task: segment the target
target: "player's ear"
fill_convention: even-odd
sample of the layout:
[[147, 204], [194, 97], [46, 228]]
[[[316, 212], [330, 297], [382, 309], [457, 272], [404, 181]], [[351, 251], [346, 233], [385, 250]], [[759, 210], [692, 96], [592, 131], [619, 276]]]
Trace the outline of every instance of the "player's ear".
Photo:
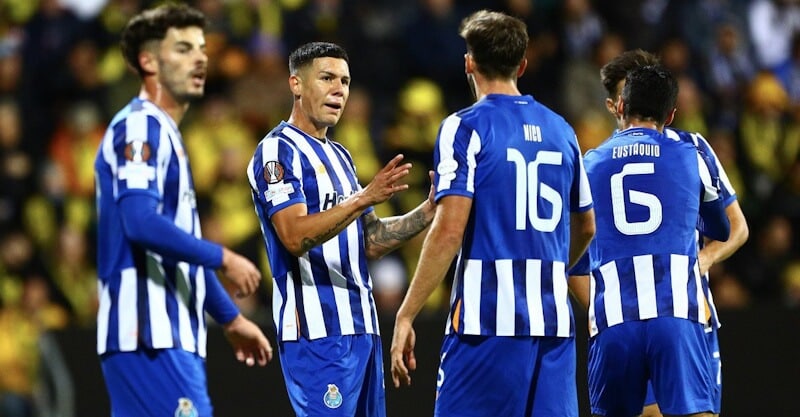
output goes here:
[[610, 98], [606, 98], [605, 101], [605, 105], [609, 113], [616, 117], [617, 116], [616, 103]]
[[296, 74], [291, 74], [289, 77], [288, 82], [290, 90], [295, 98], [299, 98], [300, 96], [302, 79]]
[[528, 63], [527, 58], [523, 58], [520, 62], [517, 72], [517, 78], [521, 77], [524, 73], [527, 67]]
[[156, 54], [148, 48], [143, 48], [139, 54], [138, 59], [139, 65], [146, 74], [154, 74], [158, 72], [158, 60]]
[[676, 112], [677, 109], [675, 107], [670, 113], [666, 120], [664, 124], [664, 126], [668, 126], [669, 125], [673, 122]]
[[464, 56], [465, 60], [465, 74], [469, 74], [474, 72], [474, 66], [475, 64], [470, 53], [466, 53]]

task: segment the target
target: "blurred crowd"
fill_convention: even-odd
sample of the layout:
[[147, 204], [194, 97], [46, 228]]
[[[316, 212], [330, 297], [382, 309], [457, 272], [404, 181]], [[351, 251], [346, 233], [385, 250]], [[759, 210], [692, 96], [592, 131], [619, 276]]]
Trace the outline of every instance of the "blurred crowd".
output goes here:
[[[480, 7], [505, 11], [525, 19], [531, 36], [526, 73], [519, 79], [520, 89], [564, 115], [575, 128], [583, 151], [593, 148], [611, 134], [615, 123], [603, 106], [605, 94], [599, 79], [599, 67], [625, 49], [640, 48], [656, 53], [681, 82], [675, 127], [703, 134], [711, 143], [736, 189], [751, 230], [748, 243], [730, 259], [712, 268], [712, 286], [719, 309], [740, 309], [762, 303], [798, 306], [800, 297], [800, 0], [415, 0], [191, 0], [212, 22], [206, 36], [209, 65], [206, 97], [194, 104], [181, 126], [192, 164], [205, 235], [260, 262], [266, 279], [260, 293], [239, 303], [246, 315], [271, 328], [269, 271], [246, 177], [246, 165], [258, 140], [291, 111], [291, 96], [287, 87], [287, 54], [296, 47], [313, 39], [337, 42], [349, 51], [353, 89], [342, 120], [330, 136], [350, 148], [364, 185], [391, 156], [401, 152], [415, 164], [409, 179], [410, 189], [377, 208], [382, 216], [407, 211], [427, 196], [432, 149], [441, 119], [472, 101], [463, 73], [464, 44], [457, 34], [460, 20]], [[94, 325], [97, 298], [94, 251], [95, 232], [93, 162], [97, 146], [112, 115], [138, 93], [138, 78], [126, 68], [117, 44], [120, 30], [132, 15], [159, 2], [140, 0], [0, 0], [0, 370], [0, 415], [28, 415], [40, 367], [37, 344], [43, 330]], [[414, 269], [422, 239], [371, 265], [377, 302], [388, 318], [394, 313]], [[432, 313], [445, 309], [448, 290], [444, 287], [428, 306]]]

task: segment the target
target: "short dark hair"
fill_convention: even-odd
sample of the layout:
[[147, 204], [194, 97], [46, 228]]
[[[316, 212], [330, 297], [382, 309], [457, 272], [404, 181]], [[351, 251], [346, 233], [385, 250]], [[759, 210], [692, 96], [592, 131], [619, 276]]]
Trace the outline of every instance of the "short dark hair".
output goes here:
[[343, 59], [349, 64], [349, 58], [344, 48], [336, 44], [327, 42], [311, 42], [300, 46], [291, 53], [289, 57], [289, 68], [290, 74], [296, 74], [299, 69], [313, 62], [315, 58], [329, 57]]
[[477, 70], [489, 79], [508, 78], [514, 78], [516, 71], [525, 55], [529, 39], [526, 25], [522, 20], [502, 13], [485, 10], [480, 10], [465, 18], [462, 22], [459, 32], [461, 37], [465, 39], [468, 53], [471, 54], [477, 66]]
[[144, 11], [133, 17], [122, 31], [120, 44], [125, 60], [141, 77], [145, 74], [139, 63], [138, 57], [144, 44], [150, 41], [158, 41], [163, 40], [169, 28], [199, 27], [205, 29], [208, 23], [206, 18], [202, 12], [184, 4], [177, 4], [170, 3]]
[[641, 49], [627, 50], [611, 60], [602, 67], [600, 71], [601, 81], [610, 99], [615, 100], [620, 92], [617, 91], [619, 82], [625, 79], [628, 73], [633, 70], [644, 66], [659, 65], [660, 63], [657, 56]]
[[650, 65], [631, 70], [626, 77], [622, 93], [622, 100], [624, 104], [623, 114], [626, 119], [637, 118], [644, 120], [654, 120], [658, 125], [663, 125], [675, 107], [678, 93], [678, 83], [669, 70], [659, 65]]

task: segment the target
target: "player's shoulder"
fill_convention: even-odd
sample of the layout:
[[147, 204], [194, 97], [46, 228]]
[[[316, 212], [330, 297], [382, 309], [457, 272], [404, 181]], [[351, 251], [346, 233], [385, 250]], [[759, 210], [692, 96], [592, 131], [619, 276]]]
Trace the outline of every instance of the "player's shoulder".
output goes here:
[[687, 142], [699, 147], [709, 147], [708, 141], [706, 139], [701, 133], [697, 132], [690, 132], [682, 130], [669, 127], [664, 127], [664, 134], [666, 137], [675, 141], [683, 142]]

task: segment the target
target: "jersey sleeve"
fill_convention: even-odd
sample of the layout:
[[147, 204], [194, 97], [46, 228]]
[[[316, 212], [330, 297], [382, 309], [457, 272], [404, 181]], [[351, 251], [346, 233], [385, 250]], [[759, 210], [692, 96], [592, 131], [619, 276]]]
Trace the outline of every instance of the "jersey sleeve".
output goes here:
[[115, 126], [113, 141], [113, 148], [117, 164], [116, 174], [114, 180], [117, 191], [116, 196], [117, 200], [131, 193], [145, 193], [161, 200], [161, 193], [157, 178], [158, 161], [169, 158], [170, 148], [167, 140], [162, 148], [160, 141], [162, 127], [157, 117], [144, 111], [135, 111], [128, 115], [124, 123], [120, 123]]
[[726, 207], [738, 198], [737, 197], [736, 192], [731, 183], [723, 166], [722, 165], [713, 149], [704, 137], [700, 133], [695, 133], [697, 148], [704, 152], [709, 162], [709, 165], [713, 165], [718, 173], [720, 184], [719, 183], [720, 192], [723, 202]]
[[727, 241], [730, 231], [730, 223], [725, 211], [724, 201], [721, 195], [720, 186], [719, 174], [716, 167], [707, 155], [707, 154], [698, 148], [697, 153], [698, 168], [702, 186], [702, 196], [697, 227], [702, 234], [712, 239], [720, 241]]
[[248, 172], [249, 180], [254, 193], [254, 197], [265, 207], [267, 215], [271, 217], [275, 213], [285, 207], [299, 203], [305, 204], [306, 200], [302, 187], [302, 180], [303, 172], [299, 153], [296, 148], [278, 137], [267, 137], [257, 147]]
[[570, 211], [575, 212], [583, 212], [587, 211], [593, 207], [593, 201], [589, 181], [586, 172], [582, 155], [580, 153], [577, 142], [577, 137], [575, 137], [574, 142], [576, 149], [575, 155], [576, 159], [573, 185], [571, 190], [570, 201]]
[[434, 165], [435, 169], [434, 182], [436, 186], [435, 200], [438, 201], [442, 197], [448, 195], [460, 195], [472, 198], [474, 191], [474, 181], [476, 165], [476, 155], [481, 151], [481, 140], [477, 132], [462, 123], [462, 119], [458, 115], [454, 114], [446, 118], [441, 124], [434, 151]]

